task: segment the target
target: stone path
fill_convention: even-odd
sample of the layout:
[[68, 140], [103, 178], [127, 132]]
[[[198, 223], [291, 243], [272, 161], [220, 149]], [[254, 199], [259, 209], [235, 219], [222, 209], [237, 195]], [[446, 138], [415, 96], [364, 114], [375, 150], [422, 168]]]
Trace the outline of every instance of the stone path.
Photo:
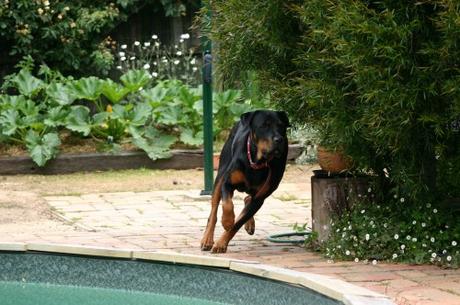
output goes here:
[[[45, 231], [26, 230], [22, 232], [17, 230], [2, 230], [0, 237], [0, 241], [67, 243], [107, 247], [170, 251], [195, 254], [212, 255], [200, 251], [199, 245], [209, 212], [209, 197], [200, 197], [198, 189], [187, 191], [163, 191], [136, 193], [131, 192], [117, 193], [87, 194], [76, 196], [44, 197], [58, 218], [76, 226], [78, 230], [60, 230], [51, 228]], [[460, 305], [460, 270], [446, 270], [433, 266], [416, 266], [380, 263], [375, 266], [363, 263], [345, 262], [330, 262], [318, 255], [297, 246], [271, 243], [265, 239], [268, 235], [292, 230], [293, 223], [310, 223], [310, 183], [297, 183], [295, 184], [282, 184], [273, 196], [267, 200], [256, 216], [256, 233], [251, 237], [242, 229], [231, 242], [227, 253], [220, 255], [241, 259], [254, 260], [269, 264], [301, 271], [329, 275], [392, 297], [397, 304], [406, 305]], [[242, 207], [242, 196], [238, 194], [235, 198], [236, 214]], [[218, 225], [216, 236], [223, 230]]]

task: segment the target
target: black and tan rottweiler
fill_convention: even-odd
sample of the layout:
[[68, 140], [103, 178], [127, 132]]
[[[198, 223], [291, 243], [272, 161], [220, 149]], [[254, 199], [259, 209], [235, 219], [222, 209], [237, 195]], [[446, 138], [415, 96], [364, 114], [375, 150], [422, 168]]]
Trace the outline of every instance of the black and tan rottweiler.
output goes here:
[[[285, 171], [288, 149], [288, 143], [285, 130], [289, 127], [289, 121], [285, 112], [280, 111], [258, 110], [243, 114], [239, 122], [235, 124], [221, 152], [217, 177], [216, 176], [211, 202], [211, 210], [206, 229], [201, 242], [201, 249], [205, 251], [212, 250], [213, 253], [222, 253], [226, 252], [228, 244], [243, 224], [248, 234], [254, 234], [255, 228], [254, 214], [258, 211], [267, 197], [275, 191], [279, 184]], [[234, 207], [232, 199], [235, 190], [249, 194], [244, 200], [245, 206], [237, 219], [235, 221]], [[222, 224], [225, 230], [220, 238], [214, 243], [214, 232], [217, 219], [218, 205], [222, 198]]]

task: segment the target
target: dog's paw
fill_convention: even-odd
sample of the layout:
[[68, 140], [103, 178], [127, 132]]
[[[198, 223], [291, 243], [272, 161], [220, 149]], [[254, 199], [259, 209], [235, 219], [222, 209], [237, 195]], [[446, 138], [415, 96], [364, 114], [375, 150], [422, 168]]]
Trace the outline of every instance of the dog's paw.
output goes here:
[[252, 217], [245, 223], [244, 227], [246, 231], [249, 235], [253, 235], [255, 231], [255, 221], [253, 217]]
[[217, 241], [213, 246], [211, 250], [212, 253], [226, 253], [227, 249], [227, 243], [219, 241]]
[[202, 240], [201, 241], [201, 250], [204, 251], [208, 251], [212, 249], [214, 242], [212, 237], [210, 237], [204, 236]]

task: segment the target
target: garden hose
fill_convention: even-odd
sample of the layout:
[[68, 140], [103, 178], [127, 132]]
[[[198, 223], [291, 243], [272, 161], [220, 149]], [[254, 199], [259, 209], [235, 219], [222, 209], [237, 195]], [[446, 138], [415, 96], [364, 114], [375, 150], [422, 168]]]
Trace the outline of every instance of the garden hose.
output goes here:
[[[305, 243], [307, 236], [311, 235], [312, 231], [307, 231], [299, 232], [295, 231], [293, 232], [289, 232], [270, 235], [266, 238], [270, 241], [276, 243], [283, 243], [300, 244]], [[293, 236], [301, 236], [304, 238], [300, 239], [290, 239], [288, 238]]]

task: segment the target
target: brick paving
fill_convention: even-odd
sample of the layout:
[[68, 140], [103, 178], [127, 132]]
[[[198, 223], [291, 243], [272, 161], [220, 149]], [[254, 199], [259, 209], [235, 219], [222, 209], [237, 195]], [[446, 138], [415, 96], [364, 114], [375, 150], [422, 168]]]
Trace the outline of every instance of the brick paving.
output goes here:
[[[192, 254], [213, 255], [206, 252], [201, 252], [199, 246], [210, 208], [209, 197], [199, 195], [199, 190], [177, 191], [128, 192], [45, 197], [57, 217], [75, 226], [76, 230], [51, 226], [45, 230], [36, 231], [25, 228], [23, 233], [16, 228], [10, 230], [0, 227], [0, 241], [11, 242], [46, 242], [150, 250], [172, 251]], [[228, 253], [218, 255], [234, 258], [259, 261], [263, 263], [308, 272], [332, 276], [389, 296], [399, 305], [460, 305], [460, 270], [448, 270], [429, 265], [417, 266], [398, 264], [379, 263], [375, 265], [350, 262], [330, 262], [316, 253], [310, 252], [298, 246], [272, 243], [265, 239], [268, 235], [292, 230], [293, 224], [311, 223], [310, 214], [311, 200], [309, 183], [286, 184], [285, 182], [266, 202], [256, 216], [256, 233], [251, 237], [242, 229], [229, 244]], [[242, 207], [243, 195], [235, 195], [235, 208], [237, 213]], [[216, 229], [216, 237], [223, 231], [219, 225]]]

